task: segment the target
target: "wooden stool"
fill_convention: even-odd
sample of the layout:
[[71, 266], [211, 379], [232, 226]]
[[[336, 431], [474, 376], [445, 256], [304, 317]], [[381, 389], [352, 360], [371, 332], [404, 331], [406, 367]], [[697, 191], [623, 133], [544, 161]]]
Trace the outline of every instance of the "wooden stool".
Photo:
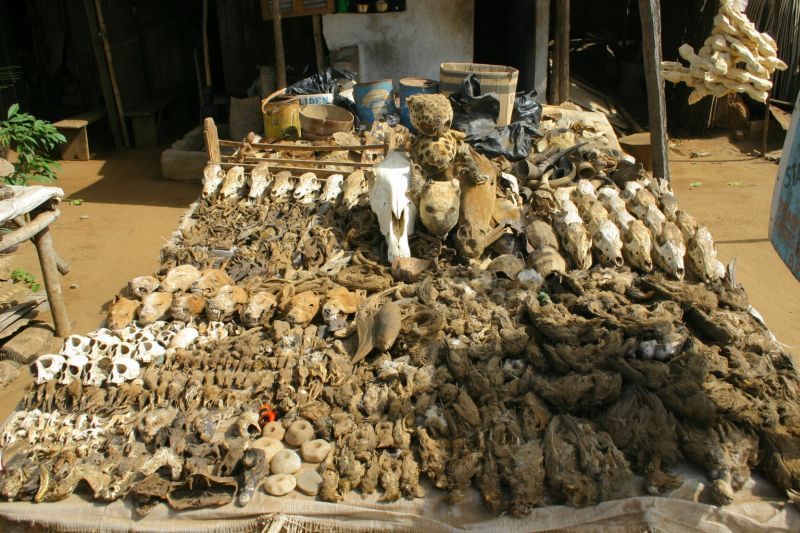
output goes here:
[[66, 139], [66, 143], [61, 145], [61, 152], [62, 160], [71, 160], [75, 159], [83, 161], [90, 161], [90, 155], [88, 141], [88, 137], [86, 129], [88, 125], [101, 120], [105, 115], [105, 109], [99, 108], [67, 119], [56, 122], [53, 125], [60, 130]]

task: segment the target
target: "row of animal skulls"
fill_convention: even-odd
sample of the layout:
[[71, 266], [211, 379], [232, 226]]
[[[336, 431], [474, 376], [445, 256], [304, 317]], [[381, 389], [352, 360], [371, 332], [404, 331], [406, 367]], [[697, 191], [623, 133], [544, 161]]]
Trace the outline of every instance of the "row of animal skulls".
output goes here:
[[291, 200], [303, 205], [309, 205], [314, 203], [335, 205], [341, 197], [347, 208], [353, 208], [367, 191], [367, 184], [364, 172], [360, 170], [350, 173], [346, 179], [343, 174], [332, 174], [322, 180], [313, 172], [306, 172], [297, 177], [288, 171], [271, 172], [269, 162], [265, 161], [258, 164], [246, 176], [244, 167], [236, 165], [231, 167], [226, 171], [218, 164], [208, 164], [204, 169], [202, 199], [237, 199], [246, 198], [253, 200], [268, 198], [273, 202], [283, 202]]
[[[685, 272], [685, 261], [700, 278], [707, 281], [724, 275], [724, 268], [716, 258], [716, 249], [707, 228], [698, 226], [691, 216], [678, 209], [674, 196], [665, 183], [657, 184], [656, 180], [628, 181], [622, 193], [614, 186], [605, 186], [597, 190], [588, 180], [580, 180], [575, 187], [561, 187], [553, 195], [558, 206], [554, 226], [561, 237], [563, 245], [577, 267], [588, 269], [592, 263], [591, 249], [594, 248], [602, 263], [619, 267], [627, 260], [630, 265], [643, 271], [651, 271], [654, 264], [676, 278], [683, 279]], [[543, 241], [542, 236], [536, 236], [537, 241]], [[544, 239], [545, 244], [553, 244]]]

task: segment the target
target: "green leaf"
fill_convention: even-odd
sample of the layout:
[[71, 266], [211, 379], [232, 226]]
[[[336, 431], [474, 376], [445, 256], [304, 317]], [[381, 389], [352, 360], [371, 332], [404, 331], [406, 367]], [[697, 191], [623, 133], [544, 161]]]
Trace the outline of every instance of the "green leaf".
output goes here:
[[696, 182], [692, 182], [689, 184], [690, 188], [695, 188], [700, 187], [704, 184], [703, 183], [699, 181], [694, 181]]
[[727, 183], [728, 186], [736, 187], [740, 187], [742, 185], [740, 182], [736, 181], [732, 181]]
[[18, 103], [14, 103], [9, 107], [7, 116], [10, 118], [17, 114], [17, 113], [19, 109], [19, 105]]

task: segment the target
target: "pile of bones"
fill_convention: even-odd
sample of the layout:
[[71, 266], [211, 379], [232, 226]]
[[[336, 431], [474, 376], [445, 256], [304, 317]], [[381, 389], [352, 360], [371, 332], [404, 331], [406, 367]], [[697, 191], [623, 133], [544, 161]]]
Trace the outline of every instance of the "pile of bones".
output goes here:
[[57, 501], [77, 490], [105, 503], [127, 496], [141, 515], [163, 500], [175, 509], [247, 503], [258, 490], [276, 497], [301, 493], [333, 502], [374, 493], [382, 501], [423, 497], [426, 491], [446, 490], [448, 503], [457, 504], [473, 486], [491, 512], [525, 515], [535, 507], [561, 503], [579, 507], [640, 492], [665, 495], [683, 484], [672, 468], [682, 459], [698, 464], [708, 475], [708, 498], [720, 505], [731, 503], [756, 467], [792, 497], [800, 487], [800, 380], [789, 355], [783, 352], [749, 303], [732, 267], [719, 264], [709, 231], [677, 206], [668, 184], [651, 178], [626, 156], [612, 150], [597, 124], [545, 118], [529, 159], [513, 163], [480, 155], [449, 127], [453, 115], [445, 98], [433, 94], [410, 101], [416, 135], [394, 128], [394, 150], [371, 170], [319, 177], [270, 171], [269, 159], [292, 154], [252, 151], [262, 161], [254, 166], [208, 165], [202, 195], [162, 254], [162, 270], [136, 279], [112, 304], [106, 329], [67, 338], [60, 353], [41, 356], [34, 365], [36, 379], [2, 433], [2, 497], [40, 502]]

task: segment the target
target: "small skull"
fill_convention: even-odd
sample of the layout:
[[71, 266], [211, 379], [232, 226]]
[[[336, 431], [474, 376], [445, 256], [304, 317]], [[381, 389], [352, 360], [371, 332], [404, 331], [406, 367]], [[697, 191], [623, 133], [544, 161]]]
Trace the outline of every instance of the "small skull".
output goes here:
[[157, 290], [160, 284], [157, 278], [150, 276], [139, 276], [128, 282], [128, 292], [133, 297], [140, 300], [145, 296]]
[[90, 353], [91, 349], [90, 344], [92, 340], [88, 337], [80, 335], [70, 335], [64, 340], [64, 344], [61, 351], [61, 355], [68, 357], [73, 355]]
[[291, 180], [291, 173], [288, 171], [281, 171], [276, 174], [270, 193], [270, 197], [272, 201], [282, 201], [288, 199], [289, 195], [293, 191], [294, 186]]
[[95, 360], [90, 360], [86, 365], [83, 380], [83, 384], [89, 386], [100, 386], [107, 381], [112, 364], [112, 357], [101, 357]]
[[109, 378], [109, 382], [116, 385], [119, 385], [127, 381], [130, 381], [138, 377], [140, 372], [140, 367], [139, 362], [131, 358], [123, 357], [111, 359], [112, 364], [111, 373]]
[[84, 354], [78, 354], [68, 358], [65, 363], [61, 378], [59, 381], [60, 384], [67, 386], [76, 381], [82, 382], [85, 368], [89, 360]]
[[120, 342], [112, 347], [110, 355], [114, 357], [133, 357], [137, 349], [137, 347], [134, 343], [130, 342]]
[[272, 318], [277, 302], [276, 298], [272, 293], [265, 291], [260, 291], [252, 294], [247, 304], [240, 311], [240, 317], [244, 326], [250, 328], [255, 327], [261, 323], [267, 322]]
[[225, 177], [225, 173], [219, 164], [209, 164], [204, 168], [203, 175], [203, 181], [202, 198], [207, 199], [218, 191]]
[[62, 355], [54, 354], [46, 354], [37, 358], [35, 362], [36, 384], [42, 384], [51, 380], [56, 379], [64, 367], [66, 360]]
[[177, 333], [172, 339], [169, 348], [174, 349], [183, 348], [187, 348], [198, 338], [199, 334], [198, 330], [193, 327], [186, 327]]
[[293, 196], [296, 201], [301, 204], [310, 204], [314, 202], [317, 193], [320, 189], [321, 185], [316, 176], [313, 172], [306, 172], [300, 176], [294, 191]]
[[206, 314], [210, 320], [214, 320], [219, 321], [228, 320], [239, 307], [247, 302], [247, 294], [245, 290], [234, 285], [226, 285], [219, 289], [216, 295], [215, 295], [208, 300]]
[[139, 344], [133, 357], [136, 360], [143, 363], [150, 363], [157, 360], [165, 354], [166, 350], [163, 345], [155, 341], [145, 341]]
[[272, 177], [269, 171], [269, 163], [265, 162], [261, 162], [254, 167], [251, 171], [249, 179], [250, 190], [249, 191], [248, 198], [255, 199], [262, 197], [272, 181]]
[[320, 196], [320, 202], [334, 204], [342, 193], [342, 187], [344, 180], [343, 174], [334, 174], [327, 177], [325, 184]]

